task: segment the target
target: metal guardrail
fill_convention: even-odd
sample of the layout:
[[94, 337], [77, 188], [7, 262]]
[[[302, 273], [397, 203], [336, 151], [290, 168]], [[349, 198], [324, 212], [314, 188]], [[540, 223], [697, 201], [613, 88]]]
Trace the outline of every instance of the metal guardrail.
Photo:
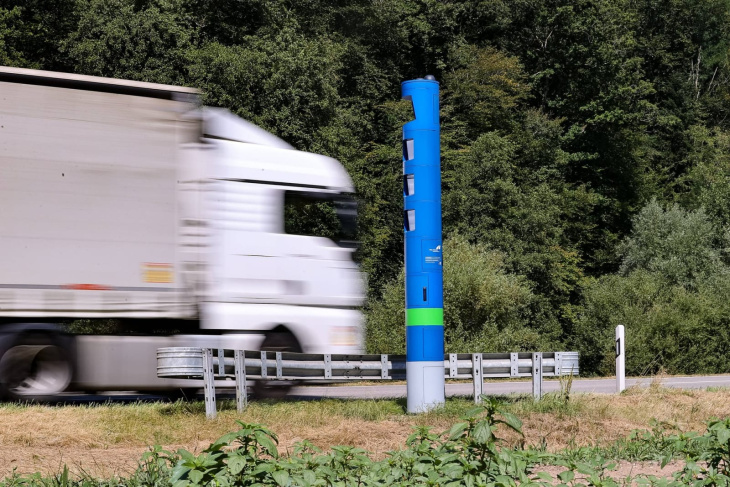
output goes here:
[[[215, 379], [231, 379], [235, 380], [237, 408], [241, 412], [247, 405], [247, 380], [406, 380], [406, 357], [402, 355], [346, 355], [232, 350], [183, 347], [159, 348], [157, 354], [157, 375], [161, 378], [183, 378], [203, 380], [207, 417], [212, 418], [216, 416]], [[533, 395], [538, 400], [542, 395], [543, 378], [579, 374], [579, 361], [578, 352], [520, 352], [507, 353], [447, 354], [444, 360], [445, 379], [473, 379], [474, 402], [479, 402], [485, 378], [511, 378], [532, 377]]]

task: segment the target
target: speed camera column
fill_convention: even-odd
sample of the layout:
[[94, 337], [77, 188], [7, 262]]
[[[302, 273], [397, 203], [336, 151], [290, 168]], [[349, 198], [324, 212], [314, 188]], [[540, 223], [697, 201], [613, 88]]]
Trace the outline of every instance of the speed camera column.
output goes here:
[[443, 291], [440, 149], [439, 106], [439, 84], [433, 76], [402, 82], [402, 97], [411, 101], [415, 118], [403, 126], [403, 173], [406, 286], [406, 342], [407, 410], [412, 413], [427, 411], [444, 403], [444, 361]]

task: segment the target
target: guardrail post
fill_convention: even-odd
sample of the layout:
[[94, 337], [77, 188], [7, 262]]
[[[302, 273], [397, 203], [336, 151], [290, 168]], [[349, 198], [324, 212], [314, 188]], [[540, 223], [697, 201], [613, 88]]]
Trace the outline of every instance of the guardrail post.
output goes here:
[[242, 413], [247, 406], [247, 389], [245, 363], [245, 353], [241, 350], [234, 350], [234, 363], [236, 386], [236, 395], [237, 411]]
[[282, 352], [278, 351], [279, 352], [275, 352], [276, 362], [276, 377], [277, 379], [281, 379], [283, 375], [282, 358]]
[[332, 377], [332, 373], [331, 354], [324, 354], [324, 373], [325, 379], [331, 379]]
[[206, 417], [209, 419], [215, 419], [217, 414], [214, 379], [213, 356], [212, 349], [207, 348], [202, 349], [203, 359], [204, 396], [205, 400]]
[[381, 379], [388, 379], [388, 355], [386, 354], [381, 354]]
[[455, 378], [458, 374], [458, 365], [457, 363], [458, 359], [457, 354], [452, 353], [450, 354], [449, 355], [449, 378]]
[[539, 400], [542, 395], [543, 377], [542, 356], [542, 352], [536, 352], [532, 354], [532, 382], [533, 396], [535, 400]]
[[217, 350], [218, 364], [218, 374], [221, 378], [225, 376], [225, 365], [224, 361], [225, 353], [224, 349], [220, 348]]
[[261, 360], [261, 368], [260, 375], [261, 379], [267, 379], [268, 377], [267, 351], [262, 351], [260, 352]]
[[519, 356], [518, 358], [518, 353], [513, 352], [511, 353], [510, 354], [510, 377], [519, 377], [519, 366], [518, 362]]
[[481, 396], [483, 393], [483, 373], [482, 354], [480, 353], [478, 354], [472, 354], [472, 370], [474, 393], [474, 402], [478, 405], [481, 401]]

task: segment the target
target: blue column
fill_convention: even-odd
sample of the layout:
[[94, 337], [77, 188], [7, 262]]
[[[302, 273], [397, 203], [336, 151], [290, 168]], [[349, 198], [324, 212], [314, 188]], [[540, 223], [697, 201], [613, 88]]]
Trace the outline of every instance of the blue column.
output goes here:
[[431, 75], [426, 78], [402, 82], [402, 97], [412, 102], [415, 118], [403, 126], [403, 179], [406, 282], [406, 300], [407, 408], [410, 413], [426, 411], [444, 403], [444, 361], [443, 296], [441, 199], [439, 104], [439, 84]]

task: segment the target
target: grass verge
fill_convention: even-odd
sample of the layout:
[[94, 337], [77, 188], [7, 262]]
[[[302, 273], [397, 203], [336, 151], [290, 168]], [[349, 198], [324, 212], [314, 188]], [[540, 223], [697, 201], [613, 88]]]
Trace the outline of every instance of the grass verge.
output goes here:
[[[192, 452], [200, 452], [216, 439], [234, 428], [237, 421], [265, 424], [279, 435], [280, 452], [287, 454], [298, 441], [307, 440], [325, 450], [334, 445], [349, 445], [370, 451], [374, 459], [384, 459], [387, 452], [401, 448], [415, 426], [428, 426], [438, 433], [447, 429], [474, 405], [469, 398], [448, 399], [444, 408], [417, 416], [405, 414], [405, 400], [340, 400], [265, 402], [252, 402], [244, 414], [238, 414], [232, 401], [221, 401], [219, 417], [213, 421], [205, 420], [203, 402], [152, 403], [124, 405], [110, 404], [75, 406], [53, 406], [8, 404], [0, 406], [0, 477], [10, 475], [15, 467], [21, 474], [57, 472], [67, 464], [72, 475], [83, 473], [97, 477], [125, 475], [134, 470], [142, 452], [150, 445], [159, 445], [169, 450], [184, 448]], [[568, 402], [558, 395], [549, 395], [537, 403], [524, 396], [500, 396], [504, 410], [522, 419], [524, 437], [512, 432], [503, 433], [508, 445], [522, 444], [540, 451], [555, 452], [568, 448], [586, 455], [600, 450], [602, 455], [617, 458], [638, 458], [641, 454], [626, 437], [635, 429], [650, 431], [658, 425], [668, 431], [702, 431], [708, 418], [730, 416], [730, 390], [682, 391], [654, 387], [646, 390], [633, 389], [617, 396], [601, 395], [573, 395]]]

